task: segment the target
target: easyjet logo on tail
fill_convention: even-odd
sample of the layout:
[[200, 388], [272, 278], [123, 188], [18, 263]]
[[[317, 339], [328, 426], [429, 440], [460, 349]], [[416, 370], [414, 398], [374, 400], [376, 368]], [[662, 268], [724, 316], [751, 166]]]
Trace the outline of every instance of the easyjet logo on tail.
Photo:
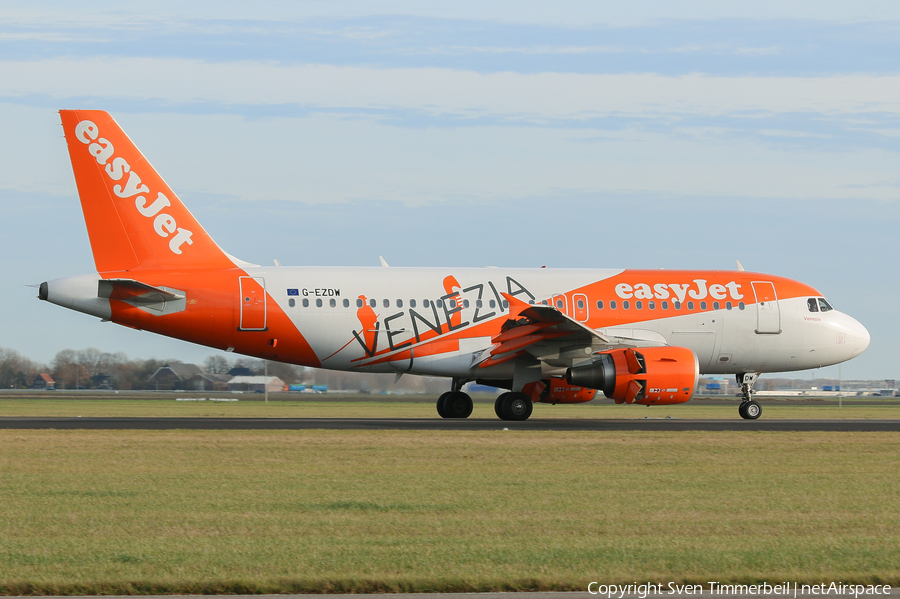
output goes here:
[[724, 300], [728, 298], [735, 300], [743, 299], [744, 295], [739, 291], [742, 285], [732, 281], [722, 285], [717, 283], [708, 285], [706, 279], [696, 279], [691, 283], [658, 283], [651, 286], [645, 283], [640, 283], [633, 285], [626, 283], [620, 283], [616, 285], [615, 292], [621, 299], [656, 299], [665, 300], [672, 297], [679, 302], [683, 302], [687, 298], [702, 300], [709, 297], [715, 300]]
[[192, 245], [192, 231], [177, 226], [176, 218], [162, 211], [172, 203], [163, 193], [158, 192], [156, 199], [148, 204], [147, 197], [139, 194], [150, 194], [150, 189], [142, 182], [140, 177], [123, 157], [114, 157], [114, 145], [106, 139], [99, 136], [99, 129], [95, 123], [89, 120], [82, 120], [76, 126], [74, 131], [76, 139], [87, 146], [88, 151], [104, 169], [105, 173], [113, 181], [122, 181], [127, 173], [127, 178], [123, 184], [114, 184], [113, 193], [118, 197], [124, 199], [134, 198], [134, 206], [142, 216], [152, 220], [152, 229], [161, 237], [169, 239], [169, 249], [176, 254], [182, 254], [182, 244]]

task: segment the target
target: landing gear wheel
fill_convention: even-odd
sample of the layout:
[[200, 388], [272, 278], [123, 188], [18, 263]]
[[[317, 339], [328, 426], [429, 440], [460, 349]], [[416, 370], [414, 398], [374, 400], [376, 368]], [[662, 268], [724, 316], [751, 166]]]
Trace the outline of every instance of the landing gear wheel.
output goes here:
[[496, 416], [501, 419], [505, 419], [503, 416], [503, 407], [502, 407], [505, 397], [509, 393], [502, 393], [496, 398], [494, 407]]
[[473, 410], [473, 402], [469, 395], [463, 392], [455, 391], [443, 395], [443, 411], [446, 418], [454, 418], [463, 419], [469, 417]]
[[760, 373], [741, 373], [736, 375], [737, 382], [741, 387], [741, 393], [742, 401], [739, 407], [739, 413], [742, 418], [754, 420], [760, 418], [762, 411], [761, 406], [756, 402], [752, 400], [753, 386]]
[[742, 404], [743, 410], [741, 414], [743, 418], [753, 420], [757, 419], [761, 416], [762, 410], [761, 406], [755, 401], [750, 401]]
[[446, 397], [453, 393], [448, 391], [440, 395], [437, 400], [436, 405], [437, 411], [441, 418], [446, 418], [450, 417], [445, 409], [445, 404], [444, 404]]
[[502, 400], [500, 414], [500, 418], [504, 420], [515, 421], [523, 421], [528, 419], [533, 411], [533, 402], [529, 396], [523, 393], [517, 392], [512, 392], [501, 395]]

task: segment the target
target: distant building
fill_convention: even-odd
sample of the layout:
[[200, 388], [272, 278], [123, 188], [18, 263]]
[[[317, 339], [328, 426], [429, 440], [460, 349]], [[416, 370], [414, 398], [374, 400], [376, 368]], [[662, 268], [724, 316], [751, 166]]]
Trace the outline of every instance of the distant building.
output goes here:
[[40, 373], [34, 378], [31, 389], [52, 390], [56, 390], [56, 382], [49, 374], [45, 373]]
[[150, 389], [168, 390], [224, 391], [227, 387], [227, 383], [232, 377], [226, 374], [212, 374], [204, 372], [201, 368], [193, 364], [171, 363], [160, 368], [149, 378], [149, 385]]
[[705, 387], [702, 391], [709, 395], [714, 395], [729, 394], [729, 380], [725, 377], [707, 377]]
[[270, 392], [275, 392], [282, 391], [284, 387], [284, 382], [279, 377], [273, 376], [234, 376], [227, 384], [228, 391], [257, 392], [263, 392], [267, 390]]
[[98, 389], [105, 390], [109, 390], [113, 389], [112, 380], [111, 375], [101, 373], [91, 377], [91, 383], [93, 388]]

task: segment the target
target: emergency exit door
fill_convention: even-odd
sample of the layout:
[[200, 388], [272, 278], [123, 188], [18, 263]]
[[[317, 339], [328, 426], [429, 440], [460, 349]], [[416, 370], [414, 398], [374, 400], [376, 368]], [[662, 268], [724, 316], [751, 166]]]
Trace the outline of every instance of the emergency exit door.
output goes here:
[[240, 277], [240, 297], [241, 305], [239, 330], [250, 331], [266, 330], [266, 295], [264, 277]]

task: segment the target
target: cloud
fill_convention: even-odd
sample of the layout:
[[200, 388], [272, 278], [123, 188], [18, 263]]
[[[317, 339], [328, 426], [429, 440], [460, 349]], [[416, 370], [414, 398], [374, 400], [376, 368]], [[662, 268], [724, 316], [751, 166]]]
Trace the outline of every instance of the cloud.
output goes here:
[[62, 10], [34, 19], [0, 18], [0, 55], [9, 60], [112, 57], [125, 58], [177, 58], [216, 62], [276, 62], [280, 64], [323, 64], [385, 68], [437, 68], [488, 73], [574, 73], [597, 74], [657, 73], [672, 76], [687, 74], [809, 76], [859, 72], [890, 74], [898, 72], [900, 49], [900, 21], [884, 19], [872, 22], [824, 20], [820, 9], [813, 18], [772, 18], [754, 4], [753, 18], [713, 18], [717, 11], [711, 10], [698, 19], [689, 20], [688, 11], [674, 19], [652, 19], [626, 26], [582, 19], [575, 23], [523, 22], [457, 11], [452, 16], [400, 6], [394, 14], [373, 14], [362, 11], [333, 11], [332, 15], [319, 15], [314, 10], [303, 16], [289, 16], [292, 11], [267, 19], [261, 10], [251, 18], [240, 17], [240, 11], [216, 10], [217, 18], [175, 15], [159, 8], [138, 14], [118, 10], [97, 14], [68, 14]]
[[197, 60], [136, 58], [115, 59], [0, 61], [0, 77], [5, 83], [5, 100], [41, 95], [64, 100], [71, 98], [97, 98], [149, 100], [172, 104], [294, 105], [314, 109], [408, 110], [433, 115], [520, 121], [584, 120], [607, 116], [745, 115], [750, 116], [782, 113], [853, 114], [878, 113], [900, 114], [900, 75], [840, 75], [832, 77], [721, 77], [700, 75], [666, 76], [654, 74], [490, 73], [431, 68], [397, 68], [387, 69], [325, 65], [284, 65], [254, 62], [209, 63]]

